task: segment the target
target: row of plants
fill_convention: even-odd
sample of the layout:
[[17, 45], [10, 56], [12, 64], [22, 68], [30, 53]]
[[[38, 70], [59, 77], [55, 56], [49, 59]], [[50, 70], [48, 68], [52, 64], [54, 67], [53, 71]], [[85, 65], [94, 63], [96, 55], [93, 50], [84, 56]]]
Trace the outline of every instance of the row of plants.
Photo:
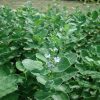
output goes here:
[[100, 9], [94, 10], [95, 11], [88, 10], [87, 14], [77, 10], [69, 15], [66, 9], [59, 9], [55, 6], [49, 7], [47, 12], [40, 12], [29, 5], [29, 6], [19, 8], [15, 10], [8, 7], [0, 7], [0, 100], [100, 100]]

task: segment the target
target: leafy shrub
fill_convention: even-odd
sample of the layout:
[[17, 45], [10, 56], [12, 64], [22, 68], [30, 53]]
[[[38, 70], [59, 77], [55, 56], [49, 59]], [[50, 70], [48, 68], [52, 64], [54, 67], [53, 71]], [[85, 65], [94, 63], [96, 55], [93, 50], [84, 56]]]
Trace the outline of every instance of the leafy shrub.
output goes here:
[[47, 12], [40, 12], [35, 9], [31, 7], [27, 6], [28, 7], [23, 7], [16, 10], [13, 10], [8, 7], [1, 7], [0, 10], [0, 99], [3, 100], [99, 100], [100, 98], [100, 10], [96, 10], [85, 13], [78, 11], [69, 15], [64, 9], [60, 10], [56, 7], [49, 8]]

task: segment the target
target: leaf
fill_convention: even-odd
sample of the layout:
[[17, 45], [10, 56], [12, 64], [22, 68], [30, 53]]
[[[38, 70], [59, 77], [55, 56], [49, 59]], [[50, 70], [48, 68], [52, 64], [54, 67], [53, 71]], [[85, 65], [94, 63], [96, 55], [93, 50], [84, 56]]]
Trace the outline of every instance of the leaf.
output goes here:
[[77, 73], [75, 72], [71, 73], [68, 74], [67, 72], [64, 76], [62, 76], [63, 81], [67, 81], [76, 76]]
[[52, 93], [50, 91], [46, 91], [40, 90], [36, 92], [35, 95], [35, 99], [38, 100], [48, 100], [48, 99], [51, 95]]
[[86, 21], [86, 16], [82, 15], [81, 17], [81, 21], [84, 22]]
[[45, 47], [41, 48], [39, 48], [39, 52], [42, 54], [49, 54], [49, 52], [47, 48]]
[[71, 73], [79, 71], [76, 69], [78, 68], [73, 67], [69, 67], [66, 71], [66, 73], [70, 74]]
[[4, 77], [10, 74], [10, 72], [8, 68], [9, 67], [3, 66], [1, 67], [0, 68], [0, 80]]
[[42, 54], [38, 53], [36, 53], [36, 57], [42, 61], [47, 62], [47, 60]]
[[93, 21], [94, 19], [95, 21], [98, 17], [98, 12], [97, 11], [93, 11], [92, 14]]
[[91, 58], [87, 56], [84, 58], [89, 62], [93, 62], [95, 61]]
[[46, 81], [46, 79], [42, 76], [37, 76], [36, 78], [38, 82], [44, 85], [45, 85]]
[[81, 50], [81, 57], [84, 57], [89, 56], [89, 51], [87, 50], [83, 50], [85, 49]]
[[3, 77], [0, 81], [0, 98], [7, 95], [8, 94], [9, 94], [17, 90], [17, 83], [18, 81], [16, 77], [14, 76], [8, 75], [10, 76], [7, 76]]
[[22, 61], [23, 66], [28, 70], [30, 71], [35, 70], [42, 70], [43, 69], [42, 62], [38, 61], [35, 61], [30, 59], [26, 59]]
[[66, 69], [70, 67], [70, 63], [68, 59], [64, 57], [60, 59], [62, 60], [57, 64], [58, 65], [51, 70], [54, 72], [62, 72], [66, 70]]
[[87, 56], [86, 56], [83, 61], [90, 66], [93, 66], [94, 62], [95, 61], [91, 58]]
[[21, 62], [19, 61], [17, 62], [16, 63], [16, 68], [20, 71], [24, 72], [25, 70], [25, 69]]
[[100, 58], [100, 45], [97, 45], [96, 48], [98, 58], [99, 56]]
[[61, 78], [57, 78], [53, 80], [53, 84], [56, 86], [57, 86], [63, 83], [63, 80]]
[[55, 78], [57, 79], [48, 80], [45, 85], [46, 85], [47, 88], [55, 88], [63, 83], [63, 80], [60, 78]]
[[82, 71], [84, 72], [81, 74], [86, 75], [92, 76], [90, 77], [97, 79], [95, 78], [100, 79], [100, 73], [96, 71], [86, 70], [88, 71]]
[[66, 53], [65, 55], [66, 57], [69, 61], [71, 65], [75, 63], [77, 59], [77, 55], [75, 53], [69, 52], [71, 53]]
[[52, 96], [53, 100], [70, 100], [68, 96], [69, 95], [66, 95], [62, 93], [57, 93], [53, 95]]
[[1, 100], [18, 100], [18, 96], [20, 96], [16, 93], [13, 93], [9, 94], [0, 99]]
[[61, 84], [63, 85], [56, 86], [54, 87], [56, 91], [59, 91], [65, 93], [65, 94], [70, 92], [71, 91], [69, 87], [67, 85]]

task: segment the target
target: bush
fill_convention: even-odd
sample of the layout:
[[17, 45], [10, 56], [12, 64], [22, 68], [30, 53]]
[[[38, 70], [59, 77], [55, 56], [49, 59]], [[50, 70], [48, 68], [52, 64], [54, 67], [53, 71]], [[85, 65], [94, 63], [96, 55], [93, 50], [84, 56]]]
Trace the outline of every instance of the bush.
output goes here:
[[99, 100], [100, 98], [100, 33], [100, 9], [96, 10], [85, 13], [78, 11], [69, 15], [64, 9], [60, 10], [56, 7], [49, 8], [47, 12], [40, 12], [32, 7], [26, 6], [28, 7], [23, 7], [16, 10], [11, 9], [8, 7], [1, 7], [0, 10], [0, 100]]

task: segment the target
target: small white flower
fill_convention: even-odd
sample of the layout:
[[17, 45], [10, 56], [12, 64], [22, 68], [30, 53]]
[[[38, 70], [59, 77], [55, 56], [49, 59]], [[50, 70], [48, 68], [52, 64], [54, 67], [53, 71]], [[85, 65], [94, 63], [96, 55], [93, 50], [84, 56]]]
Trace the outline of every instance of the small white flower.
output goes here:
[[50, 54], [46, 54], [44, 55], [46, 58], [50, 58], [52, 56]]
[[57, 63], [58, 62], [60, 62], [60, 57], [54, 57], [54, 61]]
[[56, 47], [52, 50], [57, 51], [58, 51], [58, 49]]

